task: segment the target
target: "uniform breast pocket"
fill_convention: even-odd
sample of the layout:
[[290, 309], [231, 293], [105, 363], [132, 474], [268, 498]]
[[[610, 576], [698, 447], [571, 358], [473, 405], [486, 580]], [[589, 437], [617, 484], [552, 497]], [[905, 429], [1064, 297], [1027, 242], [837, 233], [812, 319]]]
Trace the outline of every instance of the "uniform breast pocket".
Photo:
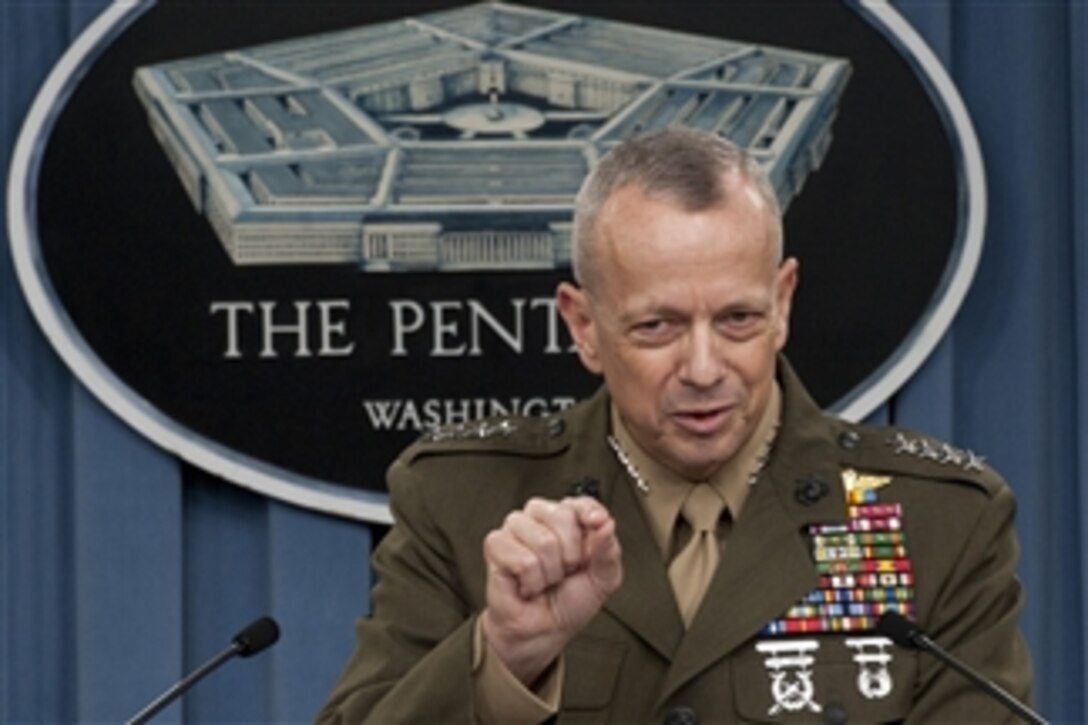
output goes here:
[[747, 645], [741, 655], [734, 659], [732, 672], [735, 701], [739, 719], [746, 722], [893, 723], [903, 721], [909, 713], [917, 677], [917, 654], [897, 647], [887, 638], [862, 634], [858, 636], [822, 635], [809, 638], [781, 638], [757, 640]]
[[611, 705], [615, 695], [626, 650], [622, 645], [610, 640], [583, 635], [571, 641], [564, 653], [564, 666], [565, 670], [562, 696], [564, 717], [559, 718], [563, 722], [579, 721], [577, 714], [590, 715], [590, 721], [600, 722], [600, 712]]

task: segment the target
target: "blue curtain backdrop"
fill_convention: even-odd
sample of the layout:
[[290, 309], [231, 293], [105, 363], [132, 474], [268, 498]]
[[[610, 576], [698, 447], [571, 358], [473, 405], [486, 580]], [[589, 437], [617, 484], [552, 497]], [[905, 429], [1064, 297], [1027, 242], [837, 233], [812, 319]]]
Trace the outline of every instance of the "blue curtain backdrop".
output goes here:
[[[352, 621], [368, 608], [371, 527], [279, 504], [190, 468], [151, 445], [108, 412], [68, 373], [31, 318], [6, 252], [0, 264], [0, 722], [116, 721], [125, 719], [171, 682], [221, 649], [239, 627], [261, 613], [273, 613], [285, 628], [282, 642], [265, 657], [228, 666], [162, 715], [163, 721], [306, 721], [317, 710], [352, 646]], [[988, 174], [990, 211], [984, 254], [974, 285], [953, 326], [924, 368], [875, 416], [931, 431], [984, 454], [1012, 483], [1020, 500], [1021, 572], [1030, 596], [1023, 623], [1037, 664], [1037, 706], [1057, 723], [1088, 721], [1085, 657], [1088, 652], [1088, 463], [1088, 240], [1088, 4], [1039, 0], [922, 0], [895, 4], [928, 41], [960, 89], [979, 133]], [[61, 53], [106, 4], [103, 0], [2, 0], [2, 168], [7, 169], [16, 134], [36, 90]]]

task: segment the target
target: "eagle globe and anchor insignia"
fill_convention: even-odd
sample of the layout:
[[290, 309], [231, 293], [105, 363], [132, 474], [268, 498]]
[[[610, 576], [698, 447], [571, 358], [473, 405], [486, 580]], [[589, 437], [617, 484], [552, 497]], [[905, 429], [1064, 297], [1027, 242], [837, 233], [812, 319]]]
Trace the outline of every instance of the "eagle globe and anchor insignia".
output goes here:
[[[326, 8], [345, 19], [314, 33], [294, 33], [277, 6], [246, 22], [269, 25], [270, 43], [230, 43], [241, 15], [201, 21], [200, 45], [176, 33], [179, 16], [226, 13], [225, 8], [167, 1], [109, 7], [58, 67], [32, 111], [13, 157], [12, 242], [17, 271], [33, 311], [62, 356], [89, 389], [133, 427], [191, 463], [282, 500], [362, 519], [390, 521], [381, 471], [420, 432], [434, 437], [480, 435], [477, 421], [527, 413], [548, 417], [593, 389], [567, 344], [551, 298], [555, 282], [568, 274], [574, 194], [595, 162], [623, 139], [677, 124], [721, 134], [744, 148], [765, 168], [784, 208], [794, 209], [804, 185], [822, 177], [844, 96], [879, 59], [798, 49], [808, 43], [756, 42], [729, 31], [737, 8], [723, 6], [715, 23], [696, 22], [677, 7], [675, 29], [662, 29], [630, 9], [622, 20], [502, 3], [470, 4], [450, 10], [375, 21], [377, 11], [341, 3]], [[144, 201], [82, 209], [43, 158], [55, 148], [80, 156], [84, 143], [126, 119], [89, 117], [82, 90], [112, 83], [125, 90], [135, 112], [125, 134], [162, 153], [162, 172], [134, 164], [135, 154], [114, 154], [99, 173], [131, 181], [126, 195], [147, 190]], [[866, 18], [891, 38], [882, 69], [912, 53], [936, 92], [927, 103], [945, 102], [962, 148], [941, 152], [970, 168], [978, 154], [953, 88], [911, 30], [890, 8], [828, 8], [836, 23]], [[870, 412], [920, 363], [936, 340], [914, 334], [897, 338], [876, 370], [831, 385], [823, 403], [854, 419]], [[954, 223], [938, 294], [910, 325], [940, 334], [961, 300], [982, 238], [977, 216]], [[176, 310], [171, 338], [140, 346], [155, 335], [136, 314], [105, 326], [90, 306], [123, 269], [143, 270], [146, 291], [164, 299], [124, 298], [129, 306]], [[216, 416], [229, 390], [260, 402], [258, 422], [242, 425], [239, 412]], [[86, 228], [112, 223], [108, 268], [94, 268]], [[441, 387], [446, 357], [460, 388], [468, 376], [479, 391], [453, 398]], [[128, 228], [154, 230], [154, 245], [124, 237]], [[158, 52], [156, 31], [180, 42]], [[171, 195], [169, 219], [151, 207]], [[27, 214], [34, 193], [45, 225]], [[109, 293], [130, 294], [124, 276]], [[762, 36], [778, 37], [769, 15]], [[164, 381], [170, 370], [201, 370]], [[869, 142], [865, 134], [846, 138], [847, 144]], [[113, 43], [130, 32], [141, 42]], [[969, 187], [967, 212], [978, 207]]]

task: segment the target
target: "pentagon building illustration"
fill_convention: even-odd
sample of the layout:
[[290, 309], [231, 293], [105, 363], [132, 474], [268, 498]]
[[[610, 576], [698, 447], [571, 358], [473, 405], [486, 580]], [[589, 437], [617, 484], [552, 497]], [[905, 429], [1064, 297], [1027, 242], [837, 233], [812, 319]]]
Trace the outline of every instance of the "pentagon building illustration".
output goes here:
[[569, 266], [572, 201], [584, 177], [598, 158], [626, 137], [679, 124], [719, 133], [746, 148], [767, 168], [784, 209], [827, 152], [838, 101], [851, 71], [847, 60], [502, 3], [482, 3], [428, 15], [139, 68], [133, 80], [151, 126], [197, 210], [206, 216], [234, 265], [350, 264], [368, 272], [547, 269]]

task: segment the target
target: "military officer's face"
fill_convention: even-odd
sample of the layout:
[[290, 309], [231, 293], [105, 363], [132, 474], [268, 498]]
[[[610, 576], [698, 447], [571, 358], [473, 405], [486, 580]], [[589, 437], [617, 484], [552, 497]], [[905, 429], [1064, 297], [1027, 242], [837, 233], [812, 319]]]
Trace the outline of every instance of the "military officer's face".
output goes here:
[[776, 366], [776, 354], [786, 343], [790, 305], [797, 276], [796, 260], [777, 263], [776, 230], [766, 204], [751, 185], [735, 176], [727, 186], [727, 204], [694, 213], [664, 199], [651, 198], [632, 184], [616, 191], [601, 209], [596, 236], [599, 264], [590, 289], [561, 284], [558, 301], [587, 368], [603, 376], [625, 425], [644, 451], [689, 480], [704, 480], [732, 457], [752, 434], [768, 404]]

